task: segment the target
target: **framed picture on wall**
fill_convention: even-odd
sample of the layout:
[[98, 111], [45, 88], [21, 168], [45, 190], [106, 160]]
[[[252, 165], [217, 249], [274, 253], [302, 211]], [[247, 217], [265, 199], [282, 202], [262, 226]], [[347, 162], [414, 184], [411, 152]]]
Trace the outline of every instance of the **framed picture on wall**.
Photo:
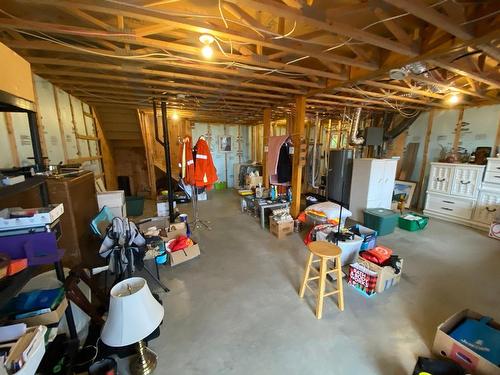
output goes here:
[[227, 136], [223, 135], [225, 136], [219, 136], [219, 151], [224, 152], [231, 152], [232, 150], [232, 138], [231, 136]]
[[416, 182], [396, 180], [395, 183], [392, 200], [392, 206], [397, 208], [397, 203], [404, 199], [405, 204], [404, 207], [406, 208], [410, 208], [415, 190], [416, 186]]

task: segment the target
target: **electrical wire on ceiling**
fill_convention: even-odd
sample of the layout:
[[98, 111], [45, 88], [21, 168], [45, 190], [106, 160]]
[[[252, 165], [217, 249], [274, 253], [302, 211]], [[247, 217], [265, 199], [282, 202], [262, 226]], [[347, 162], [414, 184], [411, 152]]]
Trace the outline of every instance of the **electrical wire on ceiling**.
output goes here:
[[[388, 99], [388, 95], [391, 95], [386, 93], [386, 97], [380, 97], [379, 99], [381, 100], [387, 105], [392, 108], [396, 110], [404, 117], [410, 118], [415, 116], [418, 115], [419, 111], [417, 110], [413, 110], [413, 112], [406, 112], [407, 108], [404, 107], [404, 105], [400, 105], [396, 100], [393, 104]], [[353, 87], [358, 94], [367, 99], [373, 99], [373, 97], [369, 97], [371, 96], [365, 94], [363, 89], [356, 84], [354, 84]]]
[[297, 25], [297, 23], [298, 22], [294, 21], [294, 24], [291, 30], [287, 33], [286, 34], [274, 37], [271, 39], [281, 39], [286, 38], [292, 34], [295, 30]]

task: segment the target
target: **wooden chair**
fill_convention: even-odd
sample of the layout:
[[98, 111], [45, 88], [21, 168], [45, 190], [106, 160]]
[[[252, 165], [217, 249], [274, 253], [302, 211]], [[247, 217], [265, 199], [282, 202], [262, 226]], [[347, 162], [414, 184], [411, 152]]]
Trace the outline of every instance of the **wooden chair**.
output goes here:
[[[307, 261], [304, 276], [299, 293], [301, 299], [304, 297], [306, 286], [312, 293], [316, 293], [308, 284], [309, 281], [318, 280], [316, 315], [317, 319], [321, 319], [322, 315], [324, 297], [338, 294], [338, 305], [340, 310], [344, 311], [343, 291], [342, 278], [341, 263], [340, 259], [342, 251], [339, 247], [331, 243], [323, 241], [315, 241], [308, 244], [308, 249], [310, 253]], [[325, 293], [325, 287], [327, 275], [332, 273], [336, 273], [337, 288], [332, 291]], [[311, 269], [316, 272], [318, 276], [309, 277]], [[328, 262], [333, 261], [333, 268], [329, 269]], [[319, 272], [313, 265], [319, 262]], [[318, 259], [314, 260], [315, 255]]]

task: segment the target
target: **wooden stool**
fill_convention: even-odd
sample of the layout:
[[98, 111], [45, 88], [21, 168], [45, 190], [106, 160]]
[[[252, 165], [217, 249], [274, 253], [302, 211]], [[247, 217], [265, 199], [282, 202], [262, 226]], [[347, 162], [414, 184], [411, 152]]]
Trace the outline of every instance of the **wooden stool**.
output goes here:
[[[344, 310], [342, 277], [341, 264], [340, 258], [342, 251], [338, 246], [324, 241], [315, 241], [308, 244], [308, 248], [310, 252], [307, 262], [303, 280], [299, 294], [302, 299], [304, 296], [306, 286], [310, 291], [314, 293], [314, 291], [308, 284], [309, 281], [314, 280], [318, 280], [317, 304], [316, 309], [316, 316], [319, 320], [322, 317], [323, 303], [324, 298], [331, 295], [338, 294], [338, 304], [340, 311]], [[336, 273], [337, 288], [331, 292], [325, 293], [325, 286], [327, 274]], [[327, 270], [328, 266], [327, 264], [330, 259], [334, 262], [334, 267]], [[318, 262], [320, 263], [319, 273], [313, 266], [313, 264]], [[311, 269], [317, 272], [317, 276], [309, 277], [310, 271]], [[313, 260], [316, 255], [320, 259]]]

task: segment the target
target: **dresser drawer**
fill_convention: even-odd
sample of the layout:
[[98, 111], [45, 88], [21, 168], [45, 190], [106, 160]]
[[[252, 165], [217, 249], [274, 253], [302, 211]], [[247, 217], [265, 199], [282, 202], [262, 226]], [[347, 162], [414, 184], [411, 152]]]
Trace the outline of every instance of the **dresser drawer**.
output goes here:
[[448, 197], [437, 195], [432, 194], [428, 194], [426, 205], [426, 209], [441, 213], [446, 215], [458, 217], [466, 219], [470, 219], [472, 216], [474, 205], [474, 201], [470, 200], [462, 199], [455, 197]]
[[500, 158], [496, 159], [491, 159], [491, 157], [488, 161], [486, 169], [486, 172], [495, 172], [500, 173]]
[[474, 220], [481, 222], [488, 225], [492, 223], [500, 212], [500, 192], [486, 191], [482, 190], [479, 195], [474, 212]]
[[487, 171], [485, 174], [484, 178], [484, 182], [499, 184], [500, 184], [500, 169], [498, 172], [494, 171], [495, 172]]
[[452, 180], [451, 194], [454, 195], [472, 198], [474, 198], [477, 196], [483, 173], [484, 169], [463, 167], [457, 166], [453, 175]]

